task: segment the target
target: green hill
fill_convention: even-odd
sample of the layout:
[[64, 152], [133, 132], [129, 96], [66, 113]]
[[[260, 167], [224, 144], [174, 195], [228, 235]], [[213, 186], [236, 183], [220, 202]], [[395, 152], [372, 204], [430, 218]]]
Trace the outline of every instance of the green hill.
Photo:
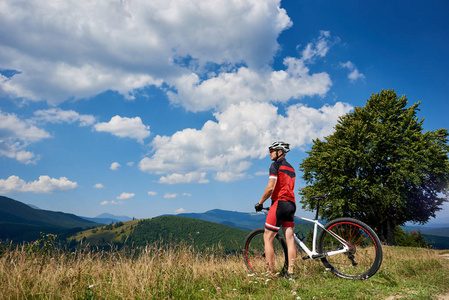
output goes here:
[[61, 234], [76, 227], [82, 229], [98, 226], [98, 224], [90, 221], [85, 220], [75, 215], [66, 213], [35, 209], [25, 204], [7, 197], [0, 196], [0, 240], [10, 239], [14, 242], [30, 241], [40, 237], [40, 232]]
[[241, 250], [248, 231], [216, 223], [184, 217], [172, 216], [162, 216], [157, 218], [130, 221], [118, 223], [84, 231], [72, 237], [79, 242], [88, 243], [93, 246], [107, 246], [111, 244], [139, 246], [143, 246], [157, 242], [165, 244], [184, 242], [188, 245], [192, 245], [201, 250], [220, 246], [223, 250], [228, 252]]

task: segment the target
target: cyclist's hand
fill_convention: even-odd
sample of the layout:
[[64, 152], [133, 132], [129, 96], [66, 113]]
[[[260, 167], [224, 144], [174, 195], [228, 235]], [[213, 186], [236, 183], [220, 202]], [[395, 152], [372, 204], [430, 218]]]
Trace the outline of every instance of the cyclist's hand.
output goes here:
[[255, 206], [255, 208], [256, 212], [262, 211], [263, 207], [263, 205], [258, 202]]

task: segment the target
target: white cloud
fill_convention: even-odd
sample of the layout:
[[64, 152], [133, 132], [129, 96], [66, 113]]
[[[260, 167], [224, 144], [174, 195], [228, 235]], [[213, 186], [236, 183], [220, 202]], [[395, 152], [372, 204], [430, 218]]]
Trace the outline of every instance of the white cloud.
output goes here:
[[166, 176], [162, 176], [159, 181], [159, 183], [171, 184], [188, 183], [209, 183], [209, 180], [206, 179], [206, 172], [189, 172], [191, 173], [183, 174], [177, 174], [179, 173], [170, 174]]
[[134, 197], [135, 195], [134, 193], [130, 193], [122, 192], [124, 193], [120, 194], [120, 196], [119, 196], [115, 199], [121, 200], [130, 199]]
[[165, 199], [172, 199], [177, 197], [179, 195], [176, 193], [166, 193], [164, 196]]
[[126, 203], [122, 201], [117, 201], [113, 200], [111, 201], [105, 201], [101, 202], [100, 206], [101, 205], [122, 205]]
[[307, 45], [303, 51], [302, 52], [302, 56], [304, 61], [312, 61], [318, 58], [320, 58], [325, 57], [331, 46], [329, 40], [330, 36], [330, 32], [328, 31], [321, 31], [319, 37], [315, 40]]
[[323, 95], [330, 89], [332, 82], [329, 75], [325, 72], [312, 74], [306, 65], [325, 55], [329, 49], [328, 40], [331, 33], [321, 34], [319, 39], [307, 45], [306, 50], [304, 50], [301, 58], [288, 57], [284, 59], [285, 70], [274, 71], [268, 68], [263, 70], [241, 67], [231, 72], [220, 74], [202, 81], [197, 73], [186, 74], [177, 78], [175, 84], [177, 92], [168, 91], [168, 95], [171, 102], [181, 105], [193, 112], [214, 109], [221, 111], [231, 104], [237, 104], [243, 101], [262, 101], [285, 102], [292, 99], [299, 99], [306, 96]]
[[178, 214], [183, 213], [186, 211], [184, 208], [180, 208], [174, 211], [174, 212]]
[[193, 195], [189, 193], [183, 193], [182, 195], [187, 197], [191, 197]]
[[358, 80], [359, 79], [363, 80], [365, 77], [365, 75], [359, 72], [357, 68], [351, 61], [348, 61], [344, 63], [341, 62], [340, 65], [341, 67], [349, 70], [348, 79], [350, 79], [351, 82], [354, 82]]
[[140, 117], [130, 118], [125, 117], [121, 117], [117, 115], [111, 118], [111, 120], [107, 123], [98, 123], [94, 125], [95, 130], [101, 132], [108, 132], [112, 134], [123, 138], [126, 137], [136, 139], [139, 143], [143, 143], [143, 139], [150, 135], [150, 127], [143, 124]]
[[155, 196], [158, 194], [156, 192], [152, 191], [148, 191], [148, 195], [151, 196]]
[[276, 106], [268, 103], [254, 102], [244, 102], [237, 104], [231, 105], [221, 113], [215, 113], [216, 122], [207, 121], [201, 129], [186, 129], [177, 132], [171, 136], [156, 136], [152, 143], [154, 154], [150, 157], [144, 157], [139, 164], [140, 170], [150, 173], [161, 174], [160, 183], [208, 182], [207, 177], [208, 172], [212, 173], [215, 180], [222, 181], [228, 181], [239, 180], [245, 177], [245, 171], [249, 169], [252, 159], [261, 159], [267, 155], [267, 146], [274, 140], [281, 139], [291, 143], [292, 148], [302, 149], [316, 138], [322, 138], [332, 133], [339, 117], [347, 113], [353, 108], [349, 105], [339, 102], [333, 105], [326, 105], [318, 109], [299, 104], [287, 106], [285, 116], [278, 115]]
[[245, 63], [251, 68], [260, 68], [271, 62], [279, 46], [276, 40], [280, 33], [293, 25], [284, 9], [280, 8], [280, 0], [236, 0], [209, 1], [197, 0], [109, 1], [69, 0], [63, 2], [27, 0], [25, 5], [20, 1], [6, 0], [1, 2], [0, 17], [0, 33], [2, 40], [0, 47], [0, 66], [5, 69], [16, 70], [20, 72], [12, 77], [0, 79], [0, 89], [11, 96], [59, 103], [64, 100], [87, 98], [108, 90], [116, 90], [132, 100], [134, 90], [150, 85], [160, 86], [164, 82], [168, 83], [194, 66], [199, 73], [208, 63], [230, 65]]
[[114, 162], [110, 165], [110, 169], [115, 171], [116, 170], [121, 166], [118, 162]]
[[93, 188], [98, 189], [103, 189], [104, 188], [103, 184], [99, 183], [98, 183], [94, 185]]
[[[299, 149], [313, 139], [331, 133], [339, 116], [353, 108], [346, 104], [338, 103], [317, 109], [298, 104], [297, 100], [310, 96], [325, 96], [333, 83], [327, 72], [311, 72], [310, 65], [325, 57], [333, 44], [330, 32], [323, 31], [299, 52], [299, 57], [287, 57], [283, 59], [284, 68], [274, 70], [271, 65], [279, 47], [277, 40], [280, 33], [290, 27], [292, 23], [278, 0], [239, 0], [205, 1], [201, 0], [107, 1], [70, 0], [63, 2], [28, 0], [26, 7], [13, 0], [1, 1], [0, 18], [0, 33], [2, 40], [0, 47], [0, 68], [21, 71], [10, 78], [0, 78], [0, 93], [32, 100], [45, 100], [56, 105], [68, 99], [79, 99], [93, 96], [107, 90], [117, 91], [132, 100], [134, 91], [150, 85], [160, 87], [168, 96], [171, 103], [193, 112], [212, 110], [215, 119], [207, 121], [200, 129], [187, 128], [169, 136], [157, 135], [151, 143], [154, 152], [140, 161], [139, 167], [142, 171], [161, 175], [159, 182], [168, 184], [193, 182], [206, 183], [212, 178], [219, 181], [230, 181], [244, 178], [254, 159], [261, 159], [267, 155], [266, 147], [273, 139], [281, 139], [291, 142], [293, 147]], [[134, 139], [143, 144], [150, 135], [150, 127], [145, 125], [139, 117], [127, 118], [116, 115], [108, 122], [93, 125], [94, 130]], [[56, 110], [49, 114], [53, 120], [80, 121], [80, 115], [71, 113], [62, 118], [62, 111]], [[279, 115], [277, 106], [281, 103], [286, 112]], [[120, 165], [113, 162], [111, 169], [117, 169]], [[23, 153], [21, 157], [31, 157], [32, 153]], [[355, 73], [352, 78], [361, 76]]]
[[59, 108], [52, 108], [50, 109], [37, 111], [34, 113], [37, 119], [52, 123], [70, 123], [79, 122], [81, 126], [86, 126], [91, 125], [95, 123], [95, 117], [91, 115], [81, 115], [76, 112], [72, 110], [63, 110]]
[[226, 182], [231, 182], [235, 181], [240, 180], [246, 177], [247, 176], [243, 173], [225, 172], [217, 172], [214, 177], [217, 181]]
[[6, 180], [0, 179], [0, 193], [5, 193], [5, 194], [17, 192], [43, 193], [47, 194], [52, 193], [56, 191], [61, 191], [66, 190], [73, 189], [77, 187], [77, 183], [69, 180], [65, 177], [61, 177], [58, 179], [50, 177], [46, 175], [39, 176], [38, 180], [30, 182], [26, 182], [17, 176], [13, 175]]
[[4, 156], [15, 159], [20, 162], [26, 164], [35, 163], [40, 157], [31, 152], [26, 150], [26, 147], [33, 143], [39, 142], [40, 140], [52, 137], [49, 133], [42, 129], [37, 128], [36, 126], [32, 125], [30, 121], [22, 120], [15, 114], [3, 113], [0, 109], [0, 156]]

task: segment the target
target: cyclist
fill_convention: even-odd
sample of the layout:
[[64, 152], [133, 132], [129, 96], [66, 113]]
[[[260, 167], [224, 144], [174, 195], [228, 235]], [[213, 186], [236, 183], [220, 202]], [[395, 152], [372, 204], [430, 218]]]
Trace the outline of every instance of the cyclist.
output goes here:
[[288, 253], [288, 269], [286, 277], [291, 279], [293, 275], [293, 268], [296, 258], [296, 244], [293, 236], [294, 232], [294, 216], [296, 209], [294, 189], [295, 179], [295, 170], [285, 159], [286, 153], [290, 151], [289, 144], [281, 141], [277, 141], [272, 143], [269, 149], [271, 159], [273, 162], [270, 167], [269, 174], [269, 181], [260, 200], [255, 206], [256, 211], [262, 210], [264, 202], [271, 197], [272, 203], [266, 218], [264, 238], [265, 255], [269, 271], [274, 273], [274, 248], [273, 241], [281, 226], [287, 243]]

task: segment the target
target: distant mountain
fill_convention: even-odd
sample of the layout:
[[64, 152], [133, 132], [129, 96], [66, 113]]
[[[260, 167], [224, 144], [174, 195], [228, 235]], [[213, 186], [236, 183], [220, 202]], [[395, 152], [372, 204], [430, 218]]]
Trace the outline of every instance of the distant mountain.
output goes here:
[[85, 217], [80, 217], [83, 218], [83, 219], [102, 224], [107, 224], [114, 223], [131, 221], [133, 219], [127, 216], [116, 216], [111, 214], [105, 213], [102, 214], [97, 216], [93, 218]]
[[130, 221], [133, 219], [127, 216], [116, 216], [108, 213], [104, 213], [102, 214], [95, 217], [96, 218], [108, 218], [113, 219], [124, 222]]
[[40, 236], [40, 232], [51, 233], [62, 233], [70, 229], [76, 228], [83, 229], [98, 226], [98, 224], [81, 218], [75, 215], [66, 213], [35, 209], [23, 203], [7, 197], [0, 196], [0, 240], [9, 239], [18, 242], [34, 240]]
[[434, 235], [422, 234], [423, 238], [424, 236], [425, 241], [431, 244], [432, 248], [439, 249], [449, 249], [449, 237], [445, 236], [438, 236]]
[[448, 237], [449, 239], [449, 224], [441, 224], [441, 227], [431, 226], [422, 225], [420, 226], [403, 226], [403, 229], [409, 232], [415, 231], [419, 231], [423, 234], [435, 236]]
[[221, 210], [219, 209], [215, 209], [202, 213], [183, 213], [176, 215], [182, 217], [187, 217], [216, 223], [234, 227], [241, 229], [248, 230], [252, 230], [259, 227], [263, 227], [265, 223], [266, 216], [264, 214], [248, 213]]
[[36, 206], [31, 204], [26, 204], [32, 208], [40, 210], [40, 208]]

